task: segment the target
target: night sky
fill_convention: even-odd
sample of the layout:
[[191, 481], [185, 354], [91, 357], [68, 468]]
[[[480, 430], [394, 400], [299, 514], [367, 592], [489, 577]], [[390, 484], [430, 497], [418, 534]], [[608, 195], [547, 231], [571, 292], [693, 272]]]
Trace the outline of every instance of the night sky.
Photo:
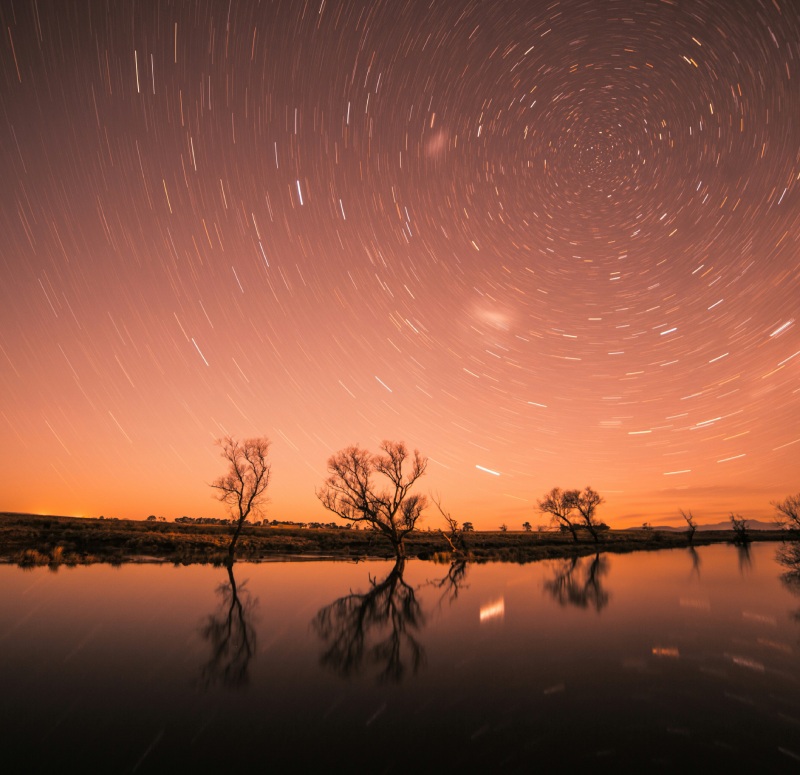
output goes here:
[[[225, 469], [214, 439], [265, 435], [272, 440], [269, 519], [331, 520], [315, 496], [331, 453], [354, 442], [375, 450], [382, 439], [403, 440], [431, 459], [420, 489], [437, 494], [452, 515], [486, 529], [541, 522], [535, 503], [550, 487], [595, 487], [606, 499], [597, 516], [615, 526], [668, 523], [683, 506], [705, 523], [735, 512], [764, 518], [772, 501], [800, 490], [800, 7], [790, 0], [521, 0], [517, 2], [304, 2], [4, 2], [0, 6], [0, 235], [0, 509], [91, 516], [224, 516], [208, 484]], [[439, 526], [431, 511], [421, 526]]]

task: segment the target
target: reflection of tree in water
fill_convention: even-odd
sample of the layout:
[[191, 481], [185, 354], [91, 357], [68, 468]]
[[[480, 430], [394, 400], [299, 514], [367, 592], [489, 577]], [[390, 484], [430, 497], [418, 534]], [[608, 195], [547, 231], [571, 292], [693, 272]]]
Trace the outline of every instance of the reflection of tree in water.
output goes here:
[[752, 570], [752, 565], [751, 546], [749, 542], [744, 543], [739, 543], [735, 544], [737, 552], [740, 576], [748, 575]]
[[[351, 593], [322, 608], [311, 623], [325, 647], [320, 662], [344, 677], [358, 674], [367, 663], [378, 667], [378, 680], [401, 682], [409, 669], [415, 675], [425, 662], [425, 651], [416, 637], [426, 622], [421, 604], [417, 600], [415, 589], [405, 582], [403, 576], [405, 560], [399, 559], [386, 578], [379, 582], [370, 576], [371, 588], [365, 593]], [[460, 559], [453, 562], [444, 578], [427, 583], [443, 592], [438, 603], [455, 601], [466, 577], [467, 561]]]
[[[780, 576], [781, 580], [788, 590], [794, 594], [800, 596], [800, 543], [794, 542], [785, 544], [778, 549], [776, 559], [787, 570]], [[793, 615], [796, 620], [800, 622], [800, 610], [796, 610]]]
[[247, 684], [249, 680], [248, 668], [256, 649], [256, 634], [253, 618], [257, 602], [243, 586], [237, 588], [232, 562], [227, 567], [228, 581], [220, 585], [217, 591], [222, 599], [219, 609], [215, 614], [211, 614], [200, 630], [201, 636], [211, 645], [211, 657], [201, 670], [201, 683], [206, 686], [219, 682], [228, 687], [241, 687]]
[[575, 606], [581, 608], [593, 607], [598, 613], [609, 603], [609, 594], [603, 589], [602, 578], [608, 573], [609, 563], [605, 557], [598, 554], [593, 559], [574, 557], [562, 559], [555, 563], [553, 577], [544, 582], [544, 589], [562, 606]]
[[403, 580], [405, 560], [399, 558], [394, 567], [381, 583], [370, 577], [371, 588], [365, 593], [351, 593], [322, 608], [311, 624], [326, 646], [320, 662], [346, 677], [358, 673], [366, 660], [380, 667], [379, 680], [401, 682], [408, 663], [415, 674], [424, 662], [424, 651], [414, 634], [424, 625], [424, 615], [413, 588]]
[[694, 546], [690, 545], [687, 549], [691, 559], [692, 563], [692, 576], [696, 575], [699, 580], [700, 576], [701, 559], [697, 551]]
[[457, 598], [460, 591], [464, 586], [468, 566], [467, 559], [455, 559], [451, 564], [446, 575], [441, 579], [429, 583], [437, 589], [441, 590], [442, 593], [439, 600], [439, 606], [446, 600], [450, 603], [454, 602]]

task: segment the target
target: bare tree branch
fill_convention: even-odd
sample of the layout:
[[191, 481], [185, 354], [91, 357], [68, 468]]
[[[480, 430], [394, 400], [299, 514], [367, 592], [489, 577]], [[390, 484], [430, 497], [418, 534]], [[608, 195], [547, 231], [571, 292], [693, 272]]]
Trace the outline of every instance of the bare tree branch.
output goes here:
[[449, 546], [452, 553], [459, 557], [467, 553], [467, 548], [463, 533], [463, 529], [459, 527], [459, 523], [450, 513], [445, 511], [442, 505], [440, 496], [430, 496], [440, 514], [444, 519], [448, 528], [447, 532], [441, 529], [438, 530]]

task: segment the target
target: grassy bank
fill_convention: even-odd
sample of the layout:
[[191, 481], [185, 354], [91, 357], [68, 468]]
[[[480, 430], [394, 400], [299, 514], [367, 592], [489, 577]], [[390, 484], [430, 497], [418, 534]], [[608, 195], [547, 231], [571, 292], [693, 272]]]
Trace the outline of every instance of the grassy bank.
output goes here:
[[[0, 514], [0, 561], [25, 566], [47, 565], [53, 567], [101, 562], [116, 564], [135, 561], [152, 560], [183, 564], [224, 562], [232, 528], [228, 526], [11, 514]], [[555, 532], [472, 532], [465, 535], [469, 556], [474, 562], [493, 561], [527, 562], [550, 558], [592, 554], [598, 551], [625, 552], [690, 546], [686, 534], [651, 530], [623, 531], [611, 530], [602, 534], [600, 543], [596, 545], [587, 534], [576, 544], [571, 536]], [[300, 527], [245, 526], [237, 546], [236, 559], [250, 561], [311, 558], [361, 559], [393, 557], [392, 547], [374, 531]], [[447, 559], [447, 544], [436, 529], [414, 533], [406, 540], [407, 556], [423, 559]], [[696, 532], [692, 543], [696, 546], [733, 541], [733, 532], [721, 531]], [[780, 531], [751, 531], [752, 540], [782, 540], [786, 534]]]

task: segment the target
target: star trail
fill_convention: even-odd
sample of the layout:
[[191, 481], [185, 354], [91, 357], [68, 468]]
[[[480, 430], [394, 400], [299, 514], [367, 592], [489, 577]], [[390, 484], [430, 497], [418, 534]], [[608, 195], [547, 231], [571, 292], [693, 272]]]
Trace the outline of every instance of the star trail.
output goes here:
[[223, 515], [207, 485], [224, 470], [214, 438], [266, 435], [272, 440], [269, 519], [329, 520], [315, 496], [331, 453], [356, 442], [375, 450], [381, 439], [402, 440], [431, 458], [422, 490], [438, 494], [449, 512], [481, 529], [544, 520], [532, 508], [550, 487], [594, 487], [607, 499], [597, 515], [617, 527], [678, 518], [678, 507], [692, 509], [700, 521], [715, 521], [733, 511], [764, 518], [772, 501], [797, 490], [800, 409], [800, 7], [786, 0], [540, 0], [484, 2], [36, 2], [0, 6], [0, 170], [0, 268], [0, 509], [123, 517]]

